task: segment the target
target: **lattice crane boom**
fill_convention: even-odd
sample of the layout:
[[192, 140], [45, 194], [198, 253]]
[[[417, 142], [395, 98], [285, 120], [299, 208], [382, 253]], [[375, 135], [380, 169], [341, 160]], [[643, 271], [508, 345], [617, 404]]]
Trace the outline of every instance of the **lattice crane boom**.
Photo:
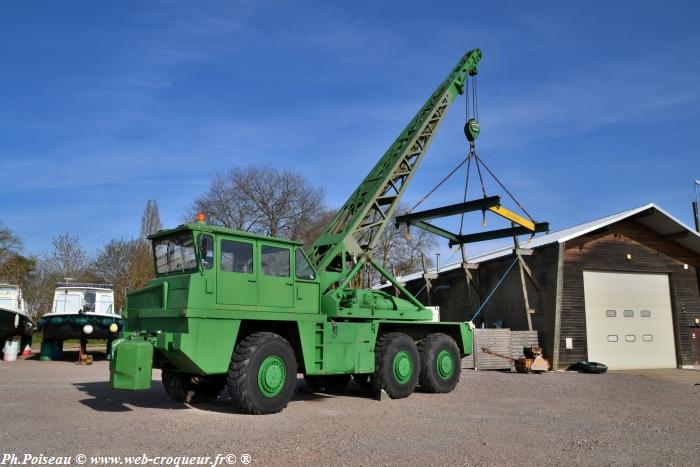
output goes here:
[[[315, 241], [310, 248], [309, 255], [320, 274], [322, 292], [341, 279], [345, 282], [360, 269], [345, 270], [345, 256], [370, 260], [371, 252], [390, 221], [404, 193], [447, 111], [457, 96], [465, 92], [465, 81], [470, 74], [475, 74], [482, 54], [478, 48], [466, 53], [433, 93], [331, 221], [326, 229]], [[333, 264], [339, 265], [335, 270]]]

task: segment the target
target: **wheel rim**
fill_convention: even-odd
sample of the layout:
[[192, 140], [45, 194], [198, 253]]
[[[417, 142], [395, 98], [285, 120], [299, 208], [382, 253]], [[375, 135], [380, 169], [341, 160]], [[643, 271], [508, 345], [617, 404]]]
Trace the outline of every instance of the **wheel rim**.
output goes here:
[[258, 386], [262, 394], [267, 397], [273, 397], [279, 394], [282, 390], [286, 381], [286, 367], [283, 360], [277, 356], [269, 356], [265, 358], [260, 366], [258, 373]]
[[405, 384], [410, 380], [413, 373], [413, 360], [411, 356], [408, 352], [404, 351], [400, 351], [395, 355], [393, 362], [393, 368], [394, 376], [397, 382], [401, 384]]
[[455, 368], [455, 364], [454, 359], [452, 353], [447, 350], [441, 350], [438, 354], [436, 361], [437, 371], [440, 377], [444, 379], [449, 379], [454, 373]]

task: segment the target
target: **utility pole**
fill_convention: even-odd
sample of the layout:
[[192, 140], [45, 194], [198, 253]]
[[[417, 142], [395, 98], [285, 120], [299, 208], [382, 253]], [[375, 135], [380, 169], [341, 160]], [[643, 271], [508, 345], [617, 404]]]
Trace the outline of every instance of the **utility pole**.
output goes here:
[[691, 204], [693, 204], [693, 211], [695, 226], [695, 230], [700, 234], [700, 218], [698, 210], [698, 187], [700, 184], [700, 179], [694, 179], [695, 201]]

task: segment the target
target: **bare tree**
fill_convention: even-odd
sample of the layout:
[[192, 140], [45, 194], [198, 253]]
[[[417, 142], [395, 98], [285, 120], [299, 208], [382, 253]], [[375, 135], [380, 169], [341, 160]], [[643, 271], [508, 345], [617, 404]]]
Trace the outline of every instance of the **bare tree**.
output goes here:
[[209, 222], [235, 229], [254, 232], [272, 236], [303, 241], [308, 244], [313, 239], [312, 235], [318, 230], [318, 222], [328, 216], [323, 199], [325, 194], [321, 188], [313, 187], [306, 178], [296, 171], [265, 166], [252, 166], [243, 168], [239, 167], [215, 175], [207, 192], [195, 200], [190, 210], [190, 219], [195, 212], [200, 211], [207, 215]]
[[36, 258], [22, 255], [23, 245], [22, 240], [14, 233], [4, 226], [0, 225], [0, 282], [8, 283], [19, 286], [22, 289], [26, 299], [29, 291], [32, 287], [32, 276], [36, 268]]
[[145, 287], [155, 274], [155, 268], [153, 258], [153, 253], [151, 243], [147, 241], [137, 241], [133, 244], [131, 260], [129, 267], [129, 275], [128, 292], [133, 291]]
[[90, 263], [89, 258], [86, 252], [82, 247], [77, 236], [72, 236], [68, 233], [64, 233], [53, 238], [53, 243], [54, 249], [52, 253], [46, 256], [47, 270], [61, 278], [69, 278], [77, 280], [85, 280], [89, 278], [90, 274]]
[[[415, 272], [422, 268], [421, 258], [425, 257], [427, 268], [432, 266], [431, 255], [437, 244], [436, 237], [432, 234], [421, 229], [414, 228], [409, 231], [404, 227], [394, 229], [393, 220], [383, 232], [373, 252], [373, 259], [379, 263], [385, 270], [396, 276], [403, 275]], [[371, 268], [366, 268], [364, 277], [364, 287], [370, 287], [383, 280], [379, 274]], [[395, 215], [400, 215], [408, 212], [405, 206], [400, 205]]]
[[0, 222], [0, 265], [19, 254], [23, 248], [23, 243], [21, 239], [9, 229], [5, 227]]
[[22, 287], [24, 297], [28, 305], [31, 312], [35, 318], [39, 318], [51, 310], [53, 295], [57, 282], [63, 279], [54, 271], [50, 270], [50, 266], [46, 256], [35, 259], [35, 267], [28, 277], [27, 285]]
[[144, 287], [154, 274], [150, 243], [142, 239], [134, 240], [115, 239], [107, 243], [97, 254], [93, 266], [95, 272], [100, 279], [113, 284], [115, 295], [115, 309], [122, 309], [124, 298], [128, 292]]
[[150, 235], [162, 229], [162, 224], [160, 219], [158, 206], [156, 200], [148, 200], [141, 218], [141, 238], [145, 239]]
[[94, 281], [96, 278], [92, 272], [89, 257], [80, 244], [78, 238], [66, 233], [53, 238], [53, 250], [37, 258], [24, 258], [16, 263], [26, 274], [24, 281], [20, 280], [16, 281], [22, 288], [24, 296], [33, 315], [37, 318], [50, 311], [56, 283], [65, 279], [70, 278], [80, 281]]
[[29, 278], [36, 266], [36, 259], [32, 257], [26, 257], [20, 254], [10, 255], [6, 260], [0, 262], [0, 282], [9, 283], [19, 286], [24, 289], [27, 285], [29, 281]]
[[334, 210], [326, 209], [319, 212], [315, 219], [313, 220], [301, 241], [303, 241], [305, 247], [309, 247], [313, 242], [316, 239], [323, 233], [333, 219], [338, 210]]
[[134, 240], [119, 240], [110, 240], [102, 249], [98, 251], [93, 266], [96, 274], [105, 281], [111, 283], [116, 287], [124, 283], [128, 283], [128, 275], [130, 262], [133, 249]]

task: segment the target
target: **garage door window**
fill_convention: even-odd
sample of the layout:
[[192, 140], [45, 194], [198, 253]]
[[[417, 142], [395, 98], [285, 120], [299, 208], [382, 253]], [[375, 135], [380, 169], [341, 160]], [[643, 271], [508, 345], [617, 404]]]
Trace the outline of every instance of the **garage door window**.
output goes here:
[[626, 342], [635, 342], [636, 340], [636, 336], [634, 335], [626, 335], [625, 338]]
[[616, 335], [608, 335], [607, 337], [607, 341], [612, 343], [617, 342], [618, 342], [618, 336]]
[[634, 317], [634, 311], [632, 310], [624, 310], [623, 312], [623, 316], [626, 317]]
[[608, 310], [606, 310], [606, 317], [612, 317], [612, 318], [616, 317], [616, 310], [610, 309]]
[[650, 310], [641, 310], [640, 312], [640, 316], [644, 318], [648, 318], [652, 315], [651, 314]]
[[653, 340], [653, 336], [649, 334], [645, 334], [644, 336], [643, 334], [643, 341], [646, 342], [652, 342]]

